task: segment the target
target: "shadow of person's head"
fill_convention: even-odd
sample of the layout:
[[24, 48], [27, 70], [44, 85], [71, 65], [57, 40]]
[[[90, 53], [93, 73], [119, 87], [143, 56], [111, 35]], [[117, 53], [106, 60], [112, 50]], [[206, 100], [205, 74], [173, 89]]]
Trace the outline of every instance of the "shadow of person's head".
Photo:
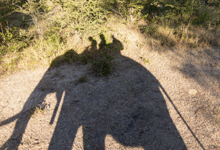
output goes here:
[[93, 38], [91, 36], [88, 38], [91, 43], [90, 50], [91, 51], [96, 51], [97, 49], [97, 41]]
[[120, 51], [124, 49], [124, 48], [122, 43], [113, 35], [111, 36], [112, 40], [112, 42], [107, 44], [105, 36], [102, 34], [100, 34], [100, 37], [101, 41], [99, 45], [99, 50], [106, 54], [113, 54], [111, 55], [119, 54], [122, 52]]

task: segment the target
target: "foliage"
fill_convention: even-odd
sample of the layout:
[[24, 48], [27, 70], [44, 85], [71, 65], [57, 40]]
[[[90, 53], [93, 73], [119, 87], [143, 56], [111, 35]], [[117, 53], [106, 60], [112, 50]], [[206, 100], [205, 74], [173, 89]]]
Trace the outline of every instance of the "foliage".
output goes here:
[[115, 1], [117, 0], [111, 1], [113, 0], [109, 0], [107, 1], [108, 3], [111, 7], [107, 7], [111, 9], [109, 10], [115, 12], [119, 15], [124, 18], [126, 18], [126, 22], [127, 21], [132, 23], [141, 19], [142, 18], [146, 17], [148, 15], [142, 16], [141, 11], [142, 11], [144, 7], [143, 5], [143, 1], [141, 0], [121, 0]]
[[26, 39], [28, 38], [25, 36], [21, 34], [23, 33], [20, 33], [18, 28], [14, 27], [13, 28], [5, 27], [5, 28], [0, 24], [1, 31], [0, 34], [0, 40], [1, 44], [0, 45], [1, 49], [0, 51], [0, 55], [4, 55], [5, 53], [10, 52], [16, 53], [18, 51], [22, 50], [22, 48], [24, 48], [28, 45], [28, 41]]
[[146, 63], [150, 64], [150, 60], [146, 59], [148, 58], [141, 57], [142, 61], [145, 63]]
[[96, 24], [97, 25], [103, 23], [104, 23], [107, 18], [107, 11], [103, 8], [104, 2], [99, 0], [82, 0], [78, 1], [64, 0], [56, 0], [52, 2], [55, 7], [56, 5], [56, 10], [59, 15], [57, 17], [60, 19], [56, 19], [52, 20], [52, 24], [56, 24], [60, 26], [62, 28], [66, 26], [70, 26], [74, 28], [76, 31], [81, 32], [91, 30], [97, 28]]
[[[147, 35], [151, 39], [159, 41], [162, 46], [174, 46], [180, 44], [192, 47], [200, 46], [205, 44], [211, 46], [219, 46], [220, 8], [220, 1], [218, 0], [165, 0], [9, 0], [2, 0], [0, 3], [0, 61], [7, 71], [10, 67], [14, 68], [21, 59], [28, 59], [28, 66], [32, 64], [37, 64], [43, 62], [51, 63], [52, 60], [69, 49], [78, 49], [82, 45], [81, 49], [86, 48], [86, 39], [90, 36], [95, 37], [101, 33], [104, 34], [109, 34], [110, 27], [107, 27], [107, 23], [111, 22], [113, 17], [119, 22], [135, 26], [139, 28], [142, 34]], [[105, 75], [110, 73], [112, 55], [106, 54], [100, 54], [97, 58], [93, 58], [93, 67], [98, 74]], [[80, 57], [76, 56], [72, 57], [66, 56], [58, 60], [52, 62], [55, 66], [61, 62], [73, 62], [79, 59], [83, 63], [89, 63], [91, 59], [89, 55], [81, 55]], [[138, 25], [141, 20], [146, 25]], [[74, 37], [72, 43], [68, 40]], [[12, 57], [7, 55], [14, 55]], [[202, 31], [201, 34], [198, 30]]]
[[111, 73], [111, 69], [112, 65], [111, 61], [113, 60], [113, 57], [109, 55], [103, 55], [103, 57], [99, 58], [97, 58], [94, 60], [92, 66], [93, 64], [93, 70], [99, 75], [106, 76]]
[[87, 78], [86, 74], [83, 75], [79, 78], [78, 83], [82, 83], [87, 82], [88, 79]]

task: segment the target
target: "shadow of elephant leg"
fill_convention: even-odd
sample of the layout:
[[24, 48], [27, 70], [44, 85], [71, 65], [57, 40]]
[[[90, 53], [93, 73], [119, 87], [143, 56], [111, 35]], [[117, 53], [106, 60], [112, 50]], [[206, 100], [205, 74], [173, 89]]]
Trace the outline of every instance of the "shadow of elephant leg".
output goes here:
[[105, 150], [105, 134], [104, 130], [101, 129], [96, 127], [96, 124], [90, 124], [88, 127], [87, 125], [83, 126], [83, 140], [84, 150]]
[[62, 108], [57, 124], [51, 140], [49, 146], [48, 150], [55, 150], [53, 149], [60, 150], [71, 150], [73, 145], [74, 140], [76, 136], [77, 131], [80, 125], [76, 123], [76, 118], [75, 118], [66, 112], [67, 110], [64, 108]]

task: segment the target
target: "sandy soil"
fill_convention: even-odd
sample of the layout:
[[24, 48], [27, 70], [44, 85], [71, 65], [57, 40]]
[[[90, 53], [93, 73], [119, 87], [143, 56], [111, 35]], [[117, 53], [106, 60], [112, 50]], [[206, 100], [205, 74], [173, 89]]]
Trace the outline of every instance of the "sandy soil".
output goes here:
[[[187, 149], [191, 150], [208, 149], [220, 150], [220, 55], [220, 51], [215, 49], [211, 50], [198, 49], [188, 50], [170, 50], [162, 53], [163, 50], [154, 51], [149, 46], [139, 51], [122, 51], [113, 61], [112, 73], [106, 77], [97, 76], [92, 72], [90, 64], [84, 65], [76, 63], [69, 65], [64, 65], [53, 69], [49, 68], [39, 68], [33, 71], [23, 71], [10, 76], [0, 81], [0, 149], [17, 149], [21, 150], [32, 149], [71, 149], [75, 150], [88, 149], [118, 149], [122, 150], [133, 149], [137, 150], [164, 149]], [[86, 73], [88, 81], [84, 83], [78, 83], [78, 79]], [[151, 63], [145, 63], [141, 57], [149, 59]], [[37, 109], [33, 112], [36, 107], [42, 110]]]

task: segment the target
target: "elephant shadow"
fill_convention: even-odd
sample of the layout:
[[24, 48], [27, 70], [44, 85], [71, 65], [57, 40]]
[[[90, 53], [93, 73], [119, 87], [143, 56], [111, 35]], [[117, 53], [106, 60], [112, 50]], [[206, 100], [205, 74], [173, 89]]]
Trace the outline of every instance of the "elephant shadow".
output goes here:
[[[101, 42], [98, 49], [96, 40], [90, 37], [91, 45], [83, 53], [79, 55], [72, 50], [70, 50], [63, 55], [56, 58], [51, 64], [51, 66], [45, 74], [25, 104], [22, 111], [14, 117], [0, 123], [1, 126], [17, 119], [12, 137], [0, 148], [17, 149], [20, 143], [30, 117], [21, 117], [25, 114], [31, 113], [28, 108], [30, 103], [37, 104], [41, 104], [46, 95], [56, 91], [57, 104], [51, 119], [51, 124], [53, 123], [63, 94], [65, 92], [61, 109], [55, 129], [49, 145], [49, 150], [59, 149], [66, 150], [71, 150], [78, 128], [82, 125], [83, 135], [83, 146], [85, 150], [105, 150], [105, 139], [107, 135], [111, 135], [116, 141], [125, 146], [134, 147], [141, 147], [146, 150], [153, 149], [187, 149], [182, 139], [169, 114], [165, 100], [160, 89], [162, 87], [156, 78], [144, 67], [130, 58], [121, 55], [120, 51], [123, 49], [122, 43], [113, 36], [113, 42], [107, 45], [104, 36], [100, 34]], [[96, 73], [90, 72], [86, 74], [88, 81], [83, 83], [77, 84], [70, 82], [65, 84], [61, 87], [58, 85], [62, 79], [54, 79], [51, 73], [54, 67], [62, 73], [62, 66], [67, 62], [77, 62], [85, 58], [94, 65], [94, 61], [104, 60], [114, 55], [115, 59], [111, 59], [110, 73], [105, 76], [100, 72]], [[36, 103], [32, 98], [37, 95], [40, 88], [44, 85], [49, 85], [53, 88], [47, 88]], [[75, 74], [70, 71], [69, 74]]]

